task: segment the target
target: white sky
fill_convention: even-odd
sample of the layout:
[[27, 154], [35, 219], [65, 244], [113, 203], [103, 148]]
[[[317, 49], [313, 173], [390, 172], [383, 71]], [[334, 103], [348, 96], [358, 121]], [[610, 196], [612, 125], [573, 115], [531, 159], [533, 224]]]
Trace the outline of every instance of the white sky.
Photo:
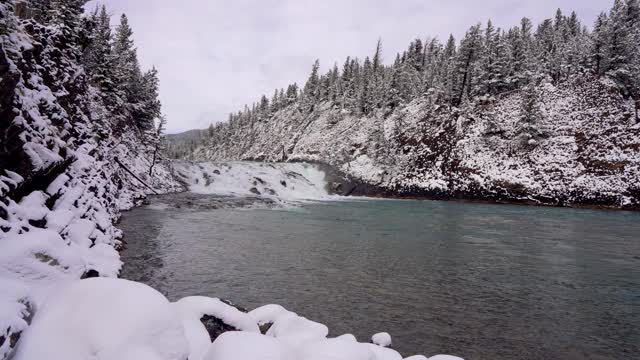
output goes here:
[[347, 56], [363, 57], [372, 53], [378, 38], [382, 38], [385, 62], [392, 62], [397, 52], [404, 50], [413, 39], [435, 36], [444, 41], [451, 32], [458, 40], [469, 26], [491, 18], [496, 26], [507, 28], [517, 24], [522, 16], [530, 17], [536, 24], [542, 19], [552, 17], [558, 7], [567, 13], [574, 9], [586, 25], [591, 26], [598, 13], [611, 7], [613, 0], [449, 0], [281, 0], [93, 0], [87, 5], [90, 10], [98, 3], [106, 5], [116, 21], [123, 12], [129, 16], [141, 61], [145, 68], [155, 65], [160, 74], [163, 111], [168, 117], [168, 128], [171, 133], [207, 127], [210, 123], [227, 120], [227, 115], [256, 100], [265, 92], [270, 98], [275, 87], [284, 87], [292, 82], [304, 83], [313, 62], [318, 57], [323, 69], [327, 69], [337, 61], [340, 67]]

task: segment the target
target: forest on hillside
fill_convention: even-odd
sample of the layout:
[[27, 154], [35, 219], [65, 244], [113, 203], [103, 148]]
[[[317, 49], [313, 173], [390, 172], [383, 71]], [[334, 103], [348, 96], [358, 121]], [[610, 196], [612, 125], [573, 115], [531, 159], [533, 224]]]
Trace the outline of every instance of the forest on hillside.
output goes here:
[[228, 121], [212, 124], [204, 138], [169, 146], [172, 157], [185, 157], [201, 144], [213, 145], [224, 142], [240, 128], [246, 136], [255, 123], [266, 122], [277, 112], [293, 105], [301, 112], [309, 114], [321, 103], [328, 102], [335, 108], [363, 116], [379, 111], [389, 114], [395, 109], [419, 98], [428, 99], [432, 104], [463, 109], [489, 103], [518, 90], [526, 92], [527, 101], [523, 103], [521, 126], [523, 137], [534, 141], [541, 134], [535, 123], [541, 116], [538, 105], [540, 83], [547, 82], [557, 84], [576, 76], [589, 75], [613, 79], [624, 97], [638, 99], [640, 94], [640, 8], [638, 0], [615, 0], [612, 8], [607, 12], [602, 12], [592, 26], [582, 23], [575, 11], [565, 15], [558, 9], [554, 16], [534, 25], [530, 19], [523, 17], [519, 24], [508, 29], [495, 28], [490, 19], [485, 25], [478, 24], [471, 26], [459, 42], [451, 35], [444, 44], [438, 38], [417, 39], [411, 42], [406, 50], [396, 55], [393, 63], [388, 65], [382, 62], [382, 40], [379, 40], [372, 56], [361, 59], [348, 57], [340, 68], [336, 63], [326, 74], [321, 74], [319, 60], [314, 63], [305, 85], [291, 84], [285, 89], [276, 89], [272, 96], [263, 95], [258, 101], [229, 116]]

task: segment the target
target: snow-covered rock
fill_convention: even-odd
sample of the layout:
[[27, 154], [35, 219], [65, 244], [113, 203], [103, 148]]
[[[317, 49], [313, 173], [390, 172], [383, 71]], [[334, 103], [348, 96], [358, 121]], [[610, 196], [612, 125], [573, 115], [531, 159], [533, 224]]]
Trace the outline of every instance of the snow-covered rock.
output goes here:
[[385, 332], [381, 332], [383, 333], [378, 333], [373, 335], [371, 339], [372, 343], [383, 347], [387, 347], [391, 346], [392, 342], [392, 340], [390, 334]]
[[22, 336], [14, 358], [18, 360], [48, 359], [55, 360], [85, 360], [89, 359], [102, 360], [170, 360], [187, 359], [188, 347], [182, 323], [175, 307], [160, 293], [145, 285], [125, 280], [102, 278], [94, 278], [67, 283], [52, 294], [51, 298], [38, 307], [32, 326], [27, 329]]
[[[203, 316], [208, 315], [217, 319], [229, 326], [225, 329], [239, 330], [252, 333], [258, 333], [260, 332], [257, 324], [252, 317], [227, 304], [217, 299], [198, 296], [194, 296], [181, 299], [173, 305], [178, 309], [189, 344], [189, 359], [195, 360], [202, 359], [207, 352], [212, 342], [213, 336], [210, 329], [206, 328], [202, 321]], [[215, 334], [216, 337], [220, 334]]]
[[465, 360], [459, 357], [448, 355], [444, 355], [440, 354], [442, 355], [437, 355], [430, 357], [429, 356], [429, 360]]

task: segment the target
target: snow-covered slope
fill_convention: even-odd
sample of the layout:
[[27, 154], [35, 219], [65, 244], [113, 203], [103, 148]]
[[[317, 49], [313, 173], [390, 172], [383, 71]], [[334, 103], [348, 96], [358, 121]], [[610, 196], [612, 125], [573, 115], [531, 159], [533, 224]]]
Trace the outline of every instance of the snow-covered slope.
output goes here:
[[421, 97], [389, 113], [380, 110], [369, 116], [361, 116], [335, 107], [326, 101], [308, 115], [295, 104], [277, 112], [271, 118], [248, 124], [235, 124], [222, 141], [206, 143], [192, 154], [195, 160], [216, 160], [314, 161], [329, 164], [365, 183], [374, 195], [413, 196], [441, 199], [459, 198], [572, 206], [601, 206], [636, 209], [640, 206], [640, 124], [636, 123], [633, 102], [622, 98], [612, 81], [585, 76], [576, 76], [556, 86], [544, 82], [537, 90], [542, 94], [539, 104], [544, 118], [537, 124], [543, 135], [535, 141], [524, 142], [518, 131], [518, 121], [522, 115], [523, 91], [515, 91], [494, 99], [482, 99], [458, 109], [432, 104], [428, 97]]
[[149, 176], [151, 154], [145, 144], [149, 138], [134, 127], [116, 126], [97, 89], [89, 84], [84, 69], [79, 63], [63, 31], [57, 28], [42, 25], [33, 19], [25, 2], [3, 1], [0, 5], [0, 158], [0, 358], [5, 359], [18, 342], [19, 334], [27, 328], [40, 303], [47, 297], [48, 290], [84, 276], [117, 276], [121, 265], [117, 249], [120, 245], [121, 232], [114, 225], [122, 209], [130, 208], [151, 190], [131, 176], [119, 162], [160, 193], [182, 188], [173, 179], [167, 167], [160, 163]]

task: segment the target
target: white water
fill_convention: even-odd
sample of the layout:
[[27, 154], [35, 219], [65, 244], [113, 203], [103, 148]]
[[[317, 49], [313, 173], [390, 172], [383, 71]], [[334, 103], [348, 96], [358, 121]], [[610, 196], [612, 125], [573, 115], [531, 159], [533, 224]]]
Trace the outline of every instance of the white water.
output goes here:
[[314, 200], [328, 200], [334, 198], [327, 192], [328, 184], [325, 178], [325, 173], [313, 164], [301, 163], [269, 163], [247, 162], [227, 162], [221, 163], [205, 162], [201, 163], [185, 162], [175, 162], [174, 166], [177, 176], [188, 185], [190, 191], [194, 193], [236, 196], [260, 196], [285, 201]]

